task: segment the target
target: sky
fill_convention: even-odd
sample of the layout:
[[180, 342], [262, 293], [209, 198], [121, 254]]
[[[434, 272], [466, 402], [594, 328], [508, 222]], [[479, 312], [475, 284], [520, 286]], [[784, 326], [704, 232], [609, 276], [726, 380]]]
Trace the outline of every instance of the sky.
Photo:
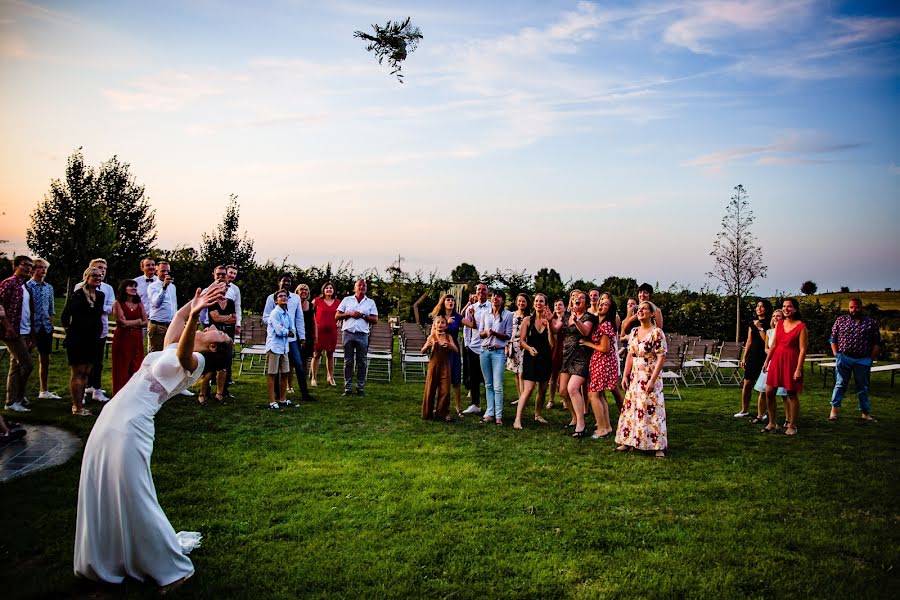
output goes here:
[[[736, 184], [747, 190], [768, 275], [756, 283], [758, 293], [795, 292], [809, 279], [821, 290], [900, 288], [900, 6], [893, 2], [789, 0], [712, 0], [695, 2], [509, 1], [484, 2], [276, 1], [45, 2], [0, 0], [0, 238], [7, 253], [24, 253], [29, 216], [57, 178], [63, 178], [68, 155], [81, 146], [87, 163], [97, 165], [115, 155], [128, 164], [156, 210], [158, 247], [194, 246], [220, 222], [229, 194], [238, 194], [242, 228], [254, 241], [258, 259], [308, 266], [351, 261], [356, 271], [388, 268], [400, 255], [404, 270], [446, 275], [463, 261], [483, 270], [554, 268], [567, 279], [625, 276], [663, 286], [713, 287], [711, 249]], [[401, 85], [352, 32], [409, 16], [425, 37], [403, 65]]]

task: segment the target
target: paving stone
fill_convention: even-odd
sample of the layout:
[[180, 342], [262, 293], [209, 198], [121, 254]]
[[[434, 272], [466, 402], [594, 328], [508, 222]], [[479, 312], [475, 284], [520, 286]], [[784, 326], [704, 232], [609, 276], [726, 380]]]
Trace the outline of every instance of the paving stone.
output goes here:
[[33, 425], [23, 424], [28, 433], [24, 438], [8, 444], [0, 445], [0, 482], [5, 481], [45, 468], [62, 464], [70, 459], [82, 446], [81, 440], [72, 433], [58, 428], [42, 425]]

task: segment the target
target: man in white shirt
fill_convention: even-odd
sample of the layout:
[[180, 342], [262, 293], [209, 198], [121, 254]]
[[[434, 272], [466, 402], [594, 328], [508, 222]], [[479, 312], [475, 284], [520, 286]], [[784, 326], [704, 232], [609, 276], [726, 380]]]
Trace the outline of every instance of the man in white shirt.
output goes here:
[[[141, 267], [142, 275], [133, 278], [137, 284], [137, 291], [145, 310], [149, 312], [149, 296], [147, 291], [150, 284], [159, 280], [156, 275], [157, 267], [155, 260], [149, 257], [144, 257], [141, 262]], [[145, 326], [142, 330], [142, 336], [146, 339], [147, 329]]]
[[359, 279], [354, 286], [354, 295], [345, 297], [341, 302], [336, 312], [336, 320], [341, 322], [342, 338], [344, 353], [344, 389], [343, 396], [352, 396], [352, 378], [355, 364], [357, 380], [357, 395], [364, 396], [364, 387], [366, 378], [369, 335], [369, 326], [378, 322], [378, 312], [374, 301], [366, 296], [367, 282], [363, 279]]
[[166, 332], [173, 318], [177, 308], [176, 288], [172, 277], [169, 263], [161, 260], [157, 265], [158, 280], [148, 285], [148, 301], [147, 310], [149, 319], [148, 330], [148, 352], [162, 351]]
[[482, 340], [477, 334], [478, 325], [481, 321], [483, 315], [491, 311], [491, 305], [488, 299], [488, 286], [483, 283], [478, 283], [476, 287], [476, 301], [469, 307], [474, 309], [473, 318], [473, 324], [467, 327], [476, 330], [467, 337], [464, 334], [465, 350], [469, 368], [466, 382], [471, 396], [471, 405], [462, 412], [465, 414], [481, 414], [480, 395], [484, 379], [481, 365]]
[[[297, 336], [289, 341], [288, 354], [290, 365], [296, 375], [302, 401], [314, 401], [308, 390], [305, 371], [305, 362], [302, 357], [301, 349], [306, 343], [306, 334], [301, 299], [299, 295], [291, 291], [293, 284], [292, 276], [288, 273], [283, 273], [279, 281], [279, 291], [288, 291], [288, 301], [285, 309], [295, 324]], [[262, 322], [267, 324], [270, 313], [276, 306], [274, 293], [267, 297], [262, 316]]]
[[230, 298], [234, 301], [236, 318], [235, 330], [236, 336], [241, 334], [242, 313], [241, 298], [241, 293], [240, 289], [234, 282], [238, 273], [238, 267], [232, 264], [226, 267], [226, 279], [228, 286], [226, 293], [226, 298]]
[[[102, 374], [104, 357], [107, 338], [109, 331], [109, 318], [115, 299], [115, 290], [105, 280], [107, 269], [107, 261], [102, 258], [92, 259], [89, 266], [99, 270], [101, 275], [101, 282], [97, 289], [104, 294], [103, 311], [101, 315], [101, 332], [90, 377], [88, 381], [88, 386], [85, 390], [85, 401], [91, 399], [100, 402], [107, 402], [109, 399], [102, 388]], [[79, 282], [74, 289], [79, 289], [83, 286], [83, 282]]]

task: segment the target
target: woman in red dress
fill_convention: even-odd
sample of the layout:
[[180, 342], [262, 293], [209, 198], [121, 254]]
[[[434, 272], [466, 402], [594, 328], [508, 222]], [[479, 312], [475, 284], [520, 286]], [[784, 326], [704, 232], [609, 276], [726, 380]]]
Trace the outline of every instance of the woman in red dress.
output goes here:
[[113, 397], [120, 390], [139, 369], [144, 357], [142, 328], [146, 326], [148, 317], [137, 290], [137, 284], [135, 280], [128, 279], [120, 283], [116, 295], [117, 299], [113, 306], [111, 313], [117, 324], [112, 345], [112, 389]]
[[333, 283], [328, 281], [321, 288], [322, 295], [314, 299], [316, 329], [317, 335], [314, 346], [314, 354], [312, 360], [310, 386], [317, 387], [316, 375], [323, 352], [326, 358], [327, 384], [335, 387], [334, 374], [334, 353], [337, 343], [337, 332], [336, 313], [339, 303], [335, 296], [335, 289]]
[[768, 425], [761, 431], [768, 433], [778, 429], [777, 418], [776, 392], [780, 386], [787, 391], [786, 412], [786, 435], [796, 435], [799, 413], [799, 394], [803, 389], [803, 369], [807, 346], [808, 334], [806, 326], [800, 319], [799, 302], [794, 298], [784, 299], [782, 310], [784, 318], [777, 326], [762, 370], [766, 372], [766, 394], [769, 419]]

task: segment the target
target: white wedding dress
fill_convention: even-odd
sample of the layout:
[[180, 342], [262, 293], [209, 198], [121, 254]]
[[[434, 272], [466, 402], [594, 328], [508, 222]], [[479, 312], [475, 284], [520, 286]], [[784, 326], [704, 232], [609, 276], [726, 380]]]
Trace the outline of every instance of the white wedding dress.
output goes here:
[[90, 434], [84, 451], [78, 496], [74, 559], [74, 574], [91, 579], [120, 584], [126, 575], [141, 581], [149, 579], [162, 587], [193, 573], [194, 568], [186, 553], [199, 544], [199, 534], [187, 531], [176, 534], [159, 504], [150, 468], [155, 432], [154, 417], [165, 401], [195, 383], [203, 373], [204, 357], [197, 352], [198, 368], [192, 373], [182, 368], [176, 356], [177, 343], [162, 351], [148, 354], [137, 372], [103, 409]]

